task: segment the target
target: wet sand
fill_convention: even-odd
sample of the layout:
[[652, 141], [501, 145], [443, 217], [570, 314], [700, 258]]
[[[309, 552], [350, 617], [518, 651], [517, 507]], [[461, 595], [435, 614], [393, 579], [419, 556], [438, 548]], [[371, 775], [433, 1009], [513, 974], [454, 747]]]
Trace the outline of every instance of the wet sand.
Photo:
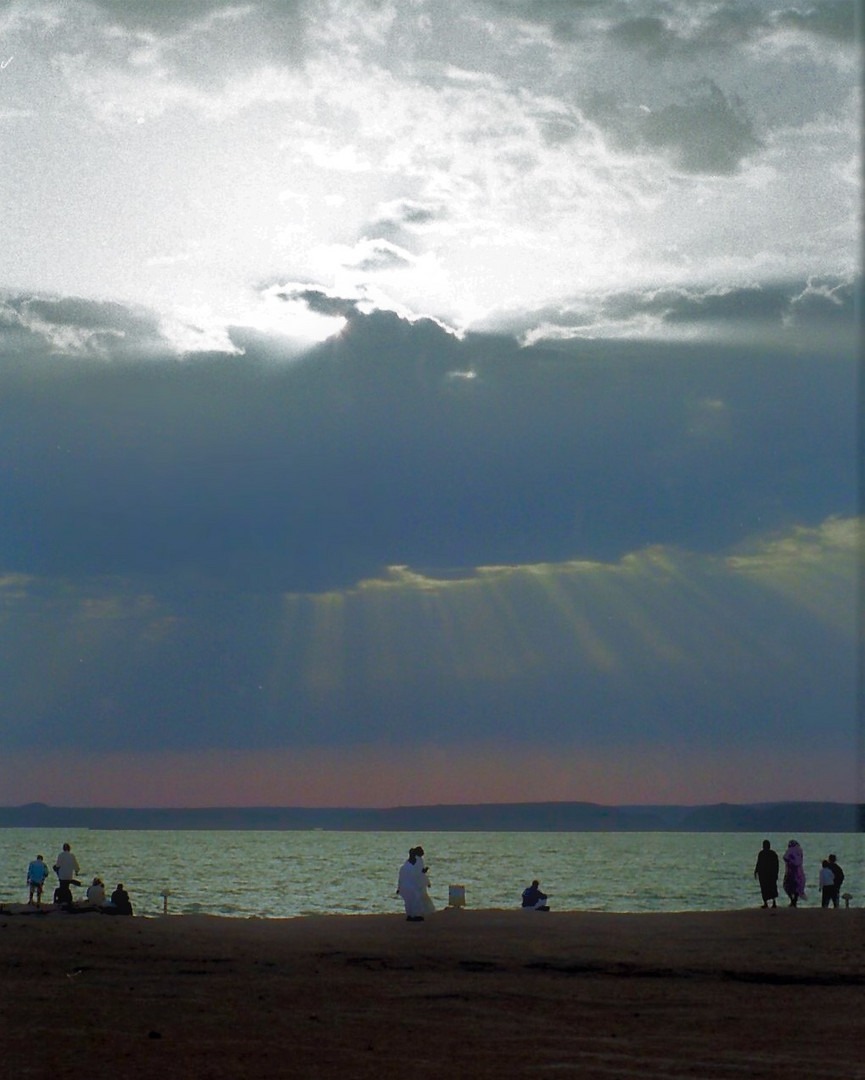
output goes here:
[[442, 1080], [524, 1076], [715, 1078], [807, 1077], [811, 1080], [865, 1080], [865, 909], [757, 909], [718, 913], [630, 915], [595, 913], [447, 910], [417, 924], [392, 915], [265, 920], [178, 916], [150, 919], [84, 915], [0, 913], [0, 1054], [8, 1077], [65, 1078], [87, 1074], [143, 1078], [339, 1077], [353, 1079], [409, 1076]]

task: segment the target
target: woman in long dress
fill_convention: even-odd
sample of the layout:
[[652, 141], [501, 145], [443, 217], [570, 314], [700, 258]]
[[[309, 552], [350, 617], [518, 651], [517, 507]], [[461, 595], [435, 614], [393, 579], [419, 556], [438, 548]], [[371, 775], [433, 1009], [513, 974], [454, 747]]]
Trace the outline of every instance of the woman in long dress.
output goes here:
[[785, 871], [783, 882], [783, 888], [790, 900], [790, 906], [796, 907], [800, 898], [807, 899], [805, 889], [806, 881], [804, 869], [804, 857], [802, 848], [796, 840], [791, 839], [783, 856]]

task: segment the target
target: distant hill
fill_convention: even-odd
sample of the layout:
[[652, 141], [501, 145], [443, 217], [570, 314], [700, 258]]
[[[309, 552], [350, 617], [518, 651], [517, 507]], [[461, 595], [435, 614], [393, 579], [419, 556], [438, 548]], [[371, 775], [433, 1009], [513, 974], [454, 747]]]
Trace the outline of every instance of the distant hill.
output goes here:
[[476, 804], [398, 807], [382, 809], [340, 808], [266, 807], [162, 808], [158, 809], [53, 807], [42, 803], [0, 808], [0, 827], [73, 828], [128, 830], [301, 830], [318, 829], [348, 831], [674, 831], [686, 832], [845, 833], [865, 831], [865, 804], [822, 802], [788, 802], [757, 804], [610, 806], [586, 802]]

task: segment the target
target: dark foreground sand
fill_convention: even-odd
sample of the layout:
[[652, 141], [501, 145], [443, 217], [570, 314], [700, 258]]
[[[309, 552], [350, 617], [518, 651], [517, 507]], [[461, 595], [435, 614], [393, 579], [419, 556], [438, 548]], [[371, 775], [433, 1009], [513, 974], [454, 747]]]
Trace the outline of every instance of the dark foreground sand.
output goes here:
[[156, 919], [0, 914], [0, 1072], [10, 1078], [124, 1077], [134, 1078], [413, 1077], [441, 1080], [543, 1076], [852, 1080], [865, 1076], [865, 910], [777, 909], [714, 913], [635, 915], [455, 910], [412, 925], [397, 916], [320, 917], [289, 920], [236, 920], [183, 916]]

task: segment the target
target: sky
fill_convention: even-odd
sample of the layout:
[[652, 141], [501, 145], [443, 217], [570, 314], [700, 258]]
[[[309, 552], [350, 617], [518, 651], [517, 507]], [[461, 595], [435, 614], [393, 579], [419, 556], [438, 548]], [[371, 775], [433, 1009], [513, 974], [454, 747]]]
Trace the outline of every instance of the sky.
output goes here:
[[848, 0], [183, 0], [10, 0], [0, 15], [0, 805], [161, 806], [254, 805], [371, 806], [562, 800], [639, 804], [863, 799], [860, 646], [861, 21]]

